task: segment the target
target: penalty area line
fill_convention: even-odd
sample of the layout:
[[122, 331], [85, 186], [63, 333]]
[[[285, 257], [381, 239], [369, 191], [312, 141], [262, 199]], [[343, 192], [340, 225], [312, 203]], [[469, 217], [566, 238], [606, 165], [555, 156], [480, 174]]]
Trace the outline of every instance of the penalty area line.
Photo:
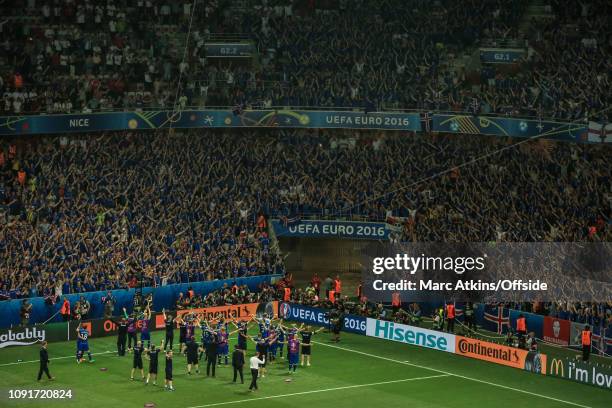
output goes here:
[[373, 386], [390, 384], [406, 382], [448, 377], [448, 374], [439, 374], [437, 375], [408, 378], [404, 379], [385, 381], [370, 383], [345, 386], [299, 392], [283, 394], [253, 398], [238, 400], [214, 403], [188, 407], [189, 408], [203, 408], [226, 405], [235, 404], [246, 402], [258, 401], [272, 399], [304, 395], [327, 392], [350, 389], [369, 387]]
[[[30, 363], [37, 363], [41, 361], [38, 358], [37, 360], [21, 361], [0, 364], [0, 367]], [[76, 359], [76, 355], [72, 355], [70, 356], [66, 356], [50, 358], [49, 360], [58, 360], [63, 359], [72, 358]], [[92, 353], [92, 357], [93, 356], [103, 355], [111, 353], [116, 353], [113, 351], [104, 351], [106, 352]]]
[[592, 407], [585, 405], [549, 396], [512, 387], [488, 381], [449, 372], [417, 364], [376, 355], [344, 347], [318, 342], [313, 342], [319, 345], [359, 354], [370, 357], [415, 367], [451, 376], [492, 386], [529, 395], [554, 401], [566, 404], [583, 408], [592, 408]]

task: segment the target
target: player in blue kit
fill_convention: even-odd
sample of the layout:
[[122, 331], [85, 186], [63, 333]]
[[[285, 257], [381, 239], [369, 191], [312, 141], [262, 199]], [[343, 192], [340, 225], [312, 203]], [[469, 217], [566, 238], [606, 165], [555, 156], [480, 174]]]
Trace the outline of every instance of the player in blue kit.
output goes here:
[[228, 342], [229, 338], [229, 334], [226, 330], [224, 324], [217, 333], [218, 343], [217, 355], [218, 357], [218, 363], [220, 366], [223, 355], [225, 361], [225, 365], [229, 365], [229, 346]]
[[288, 353], [289, 373], [295, 373], [297, 366], [299, 362], [299, 355], [300, 343], [296, 336], [291, 336], [288, 341]]
[[86, 351], [88, 355], [88, 359], [90, 363], [94, 362], [92, 355], [89, 348], [88, 341], [89, 332], [83, 327], [80, 322], [77, 328], [77, 349], [76, 356], [78, 365], [79, 364], [84, 361], [83, 355]]
[[286, 327], [281, 324], [283, 323], [279, 323], [279, 324], [281, 328], [284, 332], [287, 338], [286, 342], [290, 339], [297, 336], [298, 332], [303, 329], [304, 325], [303, 322], [298, 328], [296, 324], [294, 324], [290, 327]]
[[202, 357], [205, 356], [205, 352], [208, 346], [212, 341], [213, 332], [210, 327], [207, 321], [203, 317], [201, 314], [196, 322], [200, 328], [201, 332], [201, 343], [202, 351], [200, 352], [199, 359], [202, 360]]
[[267, 316], [267, 314], [264, 314], [262, 319], [255, 316], [251, 316], [251, 320], [255, 321], [258, 325], [260, 333], [260, 337], [267, 337], [267, 332], [269, 331], [270, 327], [271, 321]]
[[237, 329], [237, 330], [229, 334], [237, 333], [236, 332], [238, 333], [237, 342], [237, 347], [242, 350], [245, 351], [247, 350], [248, 330], [248, 323], [244, 322], [239, 322], [236, 326], [235, 322], [234, 325]]
[[269, 331], [268, 340], [268, 345], [269, 343], [268, 349], [269, 353], [267, 359], [271, 362], [276, 360], [276, 356], [278, 347], [278, 334], [275, 329], [274, 327], [271, 327]]
[[140, 317], [138, 326], [140, 326], [141, 330], [141, 341], [144, 347], [146, 340], [146, 349], [151, 348], [151, 340], [150, 333], [148, 325], [149, 325], [149, 321], [151, 317], [151, 311], [148, 305], [147, 308]]

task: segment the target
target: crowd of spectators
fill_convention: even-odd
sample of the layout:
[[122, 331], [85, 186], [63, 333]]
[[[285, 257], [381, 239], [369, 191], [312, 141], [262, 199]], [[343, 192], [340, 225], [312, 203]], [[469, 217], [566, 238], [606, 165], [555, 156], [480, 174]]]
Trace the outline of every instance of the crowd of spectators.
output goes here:
[[185, 293], [180, 292], [175, 305], [176, 310], [185, 310], [193, 308], [200, 308], [243, 304], [256, 303], [266, 303], [271, 301], [280, 299], [277, 289], [273, 285], [263, 284], [254, 291], [250, 290], [247, 285], [239, 286], [235, 284], [231, 286], [226, 284], [223, 288], [204, 294], [193, 291], [189, 291]]
[[[266, 232], [269, 217], [315, 216], [319, 218], [350, 218], [385, 221], [394, 226], [393, 240], [407, 242], [465, 242], [610, 241], [611, 175], [606, 146], [535, 142], [492, 154], [512, 142], [506, 139], [472, 135], [416, 135], [401, 133], [369, 132], [329, 133], [325, 131], [245, 131], [234, 133], [195, 130], [182, 132], [128, 132], [50, 137], [25, 137], [0, 143], [0, 259], [0, 296], [9, 297], [45, 296], [137, 286], [141, 280], [152, 286], [174, 283], [284, 272], [284, 265]], [[485, 156], [474, 165], [462, 166], [466, 161]]]
[[612, 51], [612, 35], [609, 22], [609, 3], [602, 0], [573, 2], [550, 0], [547, 9], [554, 18], [532, 21], [524, 35], [526, 41], [533, 50], [517, 70], [493, 69], [490, 65], [483, 69], [481, 91], [482, 111], [509, 114], [525, 112], [534, 116], [547, 116], [569, 120], [582, 120], [587, 117], [598, 120], [606, 120], [612, 116], [609, 111], [601, 112], [612, 103], [610, 91], [612, 64], [608, 57]]
[[[258, 107], [291, 106], [434, 109], [506, 114], [525, 114], [578, 120], [596, 116], [609, 102], [611, 40], [605, 0], [596, 0], [571, 3], [548, 0], [551, 20], [536, 20], [520, 31], [528, 1], [376, 0], [347, 1], [250, 0], [242, 8], [223, 0], [194, 4], [188, 0], [182, 2], [61, 0], [3, 1], [0, 10], [9, 18], [0, 25], [4, 40], [0, 45], [0, 93], [3, 99], [0, 108], [5, 113], [42, 112], [46, 113], [87, 112], [99, 110], [249, 105]], [[480, 77], [455, 66], [451, 61], [490, 39], [497, 41], [509, 39], [529, 46], [528, 56], [514, 71], [485, 67]], [[255, 42], [258, 52], [257, 62], [247, 59], [233, 60], [206, 57], [205, 40], [234, 33]], [[185, 56], [183, 52], [191, 16], [193, 21]]]
[[240, 150], [231, 138], [208, 137], [118, 133], [84, 137], [36, 138], [2, 147], [0, 155], [0, 253], [3, 261], [0, 267], [0, 293], [3, 297], [44, 296], [137, 286], [142, 279], [150, 286], [283, 272], [282, 261], [271, 247], [263, 219], [258, 212], [257, 199], [271, 193], [261, 189], [259, 182], [268, 176], [269, 167], [253, 170], [263, 160], [265, 144], [246, 155], [249, 140], [242, 137]]

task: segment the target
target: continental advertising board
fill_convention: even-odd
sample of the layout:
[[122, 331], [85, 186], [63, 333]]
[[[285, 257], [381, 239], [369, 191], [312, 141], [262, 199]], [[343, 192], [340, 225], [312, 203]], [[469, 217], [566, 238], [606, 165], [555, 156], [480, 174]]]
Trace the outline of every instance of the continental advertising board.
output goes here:
[[541, 374], [546, 374], [547, 365], [547, 356], [538, 352], [534, 352], [471, 338], [460, 336], [456, 336], [455, 343], [455, 354], [520, 369]]
[[[121, 319], [121, 317], [115, 317], [111, 318], [87, 320], [81, 321], [75, 320], [69, 322], [69, 340], [76, 339], [76, 331], [80, 322], [83, 328], [88, 331], [90, 337], [94, 338], [115, 335], [118, 333], [118, 323]], [[137, 320], [136, 324], [137, 331], [139, 334], [142, 326], [142, 320]], [[149, 321], [149, 328], [152, 328], [151, 323], [156, 319], [158, 315], [154, 314]]]
[[549, 363], [547, 375], [562, 378], [581, 383], [607, 389], [612, 389], [612, 367], [600, 365], [590, 364], [580, 361], [568, 359], [556, 358], [549, 358]]
[[[276, 317], [278, 308], [278, 301], [274, 301], [266, 303], [255, 303], [235, 305], [231, 305], [181, 310], [176, 310], [176, 316], [182, 316], [187, 314], [191, 314], [203, 316], [207, 320], [216, 320], [220, 318], [231, 320], [245, 321], [250, 320], [253, 316], [262, 317], [265, 313], [270, 317]], [[157, 315], [155, 327], [160, 328], [164, 327], [163, 315]]]

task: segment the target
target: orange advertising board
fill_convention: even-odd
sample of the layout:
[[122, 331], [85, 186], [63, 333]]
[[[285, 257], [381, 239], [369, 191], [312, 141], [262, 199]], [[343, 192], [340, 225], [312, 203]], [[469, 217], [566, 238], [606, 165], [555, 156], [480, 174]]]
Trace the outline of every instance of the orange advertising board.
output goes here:
[[540, 353], [507, 346], [466, 337], [460, 336], [456, 336], [455, 347], [455, 354], [499, 364], [542, 374], [546, 374], [547, 361], [546, 360], [546, 355]]
[[[266, 313], [271, 317], [277, 317], [278, 302], [275, 301], [261, 304], [257, 303], [234, 305], [218, 306], [214, 307], [179, 310], [176, 311], [176, 317], [188, 314], [203, 315], [206, 320], [214, 320], [222, 317], [227, 320], [242, 321], [251, 319], [251, 316], [261, 316]], [[156, 328], [164, 328], [164, 319], [162, 314], [156, 315]]]

